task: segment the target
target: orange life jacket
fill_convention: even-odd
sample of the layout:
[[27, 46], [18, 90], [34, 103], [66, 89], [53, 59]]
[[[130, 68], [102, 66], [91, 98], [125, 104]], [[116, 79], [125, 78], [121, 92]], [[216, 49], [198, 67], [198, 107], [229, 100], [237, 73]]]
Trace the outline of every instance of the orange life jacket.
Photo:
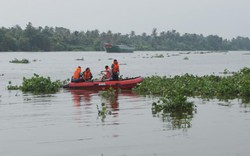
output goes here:
[[92, 73], [87, 71], [84, 71], [83, 75], [85, 80], [90, 80], [92, 76]]
[[119, 64], [118, 63], [114, 63], [112, 67], [112, 72], [115, 73], [119, 72]]
[[74, 72], [73, 78], [75, 79], [79, 79], [80, 78], [81, 68], [77, 67], [77, 68]]

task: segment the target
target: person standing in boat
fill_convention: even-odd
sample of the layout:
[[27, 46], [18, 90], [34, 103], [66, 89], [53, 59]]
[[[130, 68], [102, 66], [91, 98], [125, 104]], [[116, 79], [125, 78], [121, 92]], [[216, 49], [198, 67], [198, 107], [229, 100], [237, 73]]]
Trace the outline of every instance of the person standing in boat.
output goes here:
[[105, 70], [101, 71], [101, 73], [105, 72], [105, 73], [102, 78], [103, 82], [105, 80], [111, 80], [112, 78], [112, 72], [108, 65], [106, 65], [105, 68]]
[[83, 73], [83, 77], [84, 81], [91, 81], [93, 77], [89, 67], [87, 67]]
[[117, 60], [115, 58], [112, 65], [111, 64], [112, 74], [112, 79], [114, 80], [118, 80], [119, 78], [119, 71], [120, 73], [119, 69], [119, 65]]
[[79, 65], [75, 70], [73, 76], [72, 75], [72, 80], [70, 81], [75, 82], [79, 82], [81, 79], [81, 68]]

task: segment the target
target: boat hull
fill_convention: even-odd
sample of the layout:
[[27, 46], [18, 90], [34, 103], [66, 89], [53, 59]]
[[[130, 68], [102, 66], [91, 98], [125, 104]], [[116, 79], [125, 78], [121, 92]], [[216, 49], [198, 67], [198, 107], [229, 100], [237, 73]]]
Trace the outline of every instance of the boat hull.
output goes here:
[[124, 45], [116, 45], [106, 44], [105, 47], [106, 52], [109, 53], [133, 53], [134, 49], [135, 48]]
[[141, 77], [137, 77], [135, 78], [126, 79], [115, 81], [99, 81], [81, 82], [71, 82], [68, 84], [64, 86], [64, 88], [77, 89], [94, 90], [102, 90], [109, 89], [111, 87], [115, 89], [121, 88], [119, 89], [129, 90], [137, 86], [137, 84], [143, 81], [143, 78]]

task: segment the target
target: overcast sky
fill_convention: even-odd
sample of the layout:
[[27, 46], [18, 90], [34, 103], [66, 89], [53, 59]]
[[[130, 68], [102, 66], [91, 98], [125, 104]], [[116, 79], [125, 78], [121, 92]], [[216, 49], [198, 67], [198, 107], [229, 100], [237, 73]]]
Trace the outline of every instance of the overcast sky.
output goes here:
[[73, 31], [82, 31], [98, 29], [101, 32], [106, 32], [110, 30], [114, 33], [119, 32], [123, 34], [128, 34], [133, 30], [138, 36], [144, 32], [151, 35], [153, 28], [157, 28], [158, 33], [162, 31], [175, 30], [181, 33], [193, 33], [206, 35], [218, 35], [224, 38], [230, 39], [237, 36], [250, 37], [250, 0], [0, 0], [0, 27], [4, 27], [8, 28], [19, 24], [24, 29], [29, 22], [31, 22], [35, 28], [39, 26], [60, 27], [68, 28]]

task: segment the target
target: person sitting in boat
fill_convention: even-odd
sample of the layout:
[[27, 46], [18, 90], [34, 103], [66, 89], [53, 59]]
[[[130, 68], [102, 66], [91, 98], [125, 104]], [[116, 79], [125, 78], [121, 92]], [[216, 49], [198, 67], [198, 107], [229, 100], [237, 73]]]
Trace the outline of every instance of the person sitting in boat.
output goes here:
[[104, 74], [102, 78], [102, 81], [109, 80], [113, 79], [112, 78], [112, 72], [108, 65], [106, 65], [105, 68], [106, 69], [100, 72], [103, 73], [104, 71]]
[[75, 70], [71, 80], [73, 82], [78, 82], [82, 81], [81, 74], [81, 68], [79, 65]]
[[112, 74], [112, 79], [114, 80], [118, 80], [119, 78], [119, 65], [117, 60], [115, 58], [112, 65], [111, 64]]
[[93, 77], [89, 67], [87, 67], [83, 73], [83, 80], [86, 81], [91, 81]]

